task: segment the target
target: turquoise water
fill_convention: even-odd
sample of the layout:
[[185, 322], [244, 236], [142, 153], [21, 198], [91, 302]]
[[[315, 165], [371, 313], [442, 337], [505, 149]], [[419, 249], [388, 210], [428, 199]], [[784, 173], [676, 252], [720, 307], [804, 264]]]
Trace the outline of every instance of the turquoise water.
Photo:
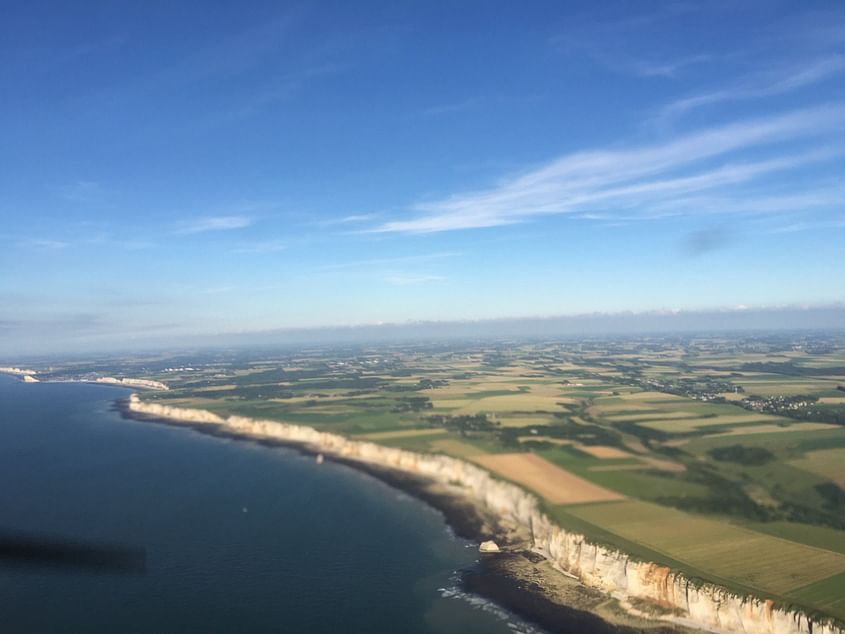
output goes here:
[[145, 547], [148, 571], [142, 576], [13, 568], [0, 562], [0, 632], [204, 632], [221, 631], [328, 632], [430, 632], [503, 633], [530, 629], [488, 603], [455, 592], [455, 571], [473, 564], [477, 556], [475, 545], [453, 537], [439, 514], [416, 500], [350, 468], [327, 462], [320, 466], [293, 451], [203, 435], [188, 429], [125, 420], [111, 409], [113, 400], [129, 393], [119, 388], [78, 384], [26, 384], [0, 376], [0, 528]]

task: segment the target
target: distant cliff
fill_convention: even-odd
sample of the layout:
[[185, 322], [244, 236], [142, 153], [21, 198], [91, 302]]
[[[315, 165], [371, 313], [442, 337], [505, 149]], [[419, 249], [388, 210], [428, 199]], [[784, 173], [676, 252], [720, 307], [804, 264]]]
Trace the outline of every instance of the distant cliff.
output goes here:
[[166, 384], [153, 380], [134, 378], [125, 378], [104, 377], [96, 379], [96, 383], [104, 383], [108, 384], [142, 388], [155, 390], [166, 391], [170, 389]]
[[17, 375], [21, 376], [28, 375], [33, 375], [36, 373], [32, 370], [23, 369], [16, 367], [0, 367], [0, 373], [7, 374]]
[[814, 619], [799, 611], [776, 608], [771, 601], [736, 595], [717, 585], [693, 583], [682, 574], [654, 563], [636, 561], [622, 552], [590, 543], [583, 535], [567, 531], [557, 526], [539, 510], [538, 499], [515, 485], [496, 479], [479, 467], [448, 456], [418, 453], [351, 439], [307, 427], [236, 416], [225, 418], [204, 410], [185, 409], [143, 402], [133, 393], [127, 405], [132, 412], [173, 421], [215, 425], [230, 433], [253, 438], [269, 438], [305, 446], [329, 455], [404, 471], [428, 478], [444, 485], [453, 485], [497, 515], [504, 527], [527, 529], [532, 536], [535, 548], [561, 570], [577, 578], [586, 585], [609, 593], [625, 604], [631, 599], [644, 599], [673, 610], [678, 616], [662, 617], [685, 625], [718, 632], [741, 632], [745, 634], [845, 634], [845, 630], [828, 621]]

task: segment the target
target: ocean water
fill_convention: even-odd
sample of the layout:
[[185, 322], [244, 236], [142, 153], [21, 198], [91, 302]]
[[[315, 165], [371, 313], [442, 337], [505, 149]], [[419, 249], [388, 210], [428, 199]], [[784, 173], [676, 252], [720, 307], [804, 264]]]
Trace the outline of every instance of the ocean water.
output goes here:
[[367, 475], [328, 461], [321, 465], [293, 451], [203, 435], [189, 429], [125, 420], [111, 408], [114, 400], [129, 393], [119, 388], [79, 384], [24, 384], [10, 377], [0, 377], [0, 529], [143, 547], [147, 554], [147, 572], [140, 576], [14, 567], [0, 561], [0, 632], [273, 632], [496, 633], [531, 632], [531, 628], [486, 602], [456, 592], [456, 571], [472, 565], [477, 557], [476, 545], [453, 537], [439, 513]]

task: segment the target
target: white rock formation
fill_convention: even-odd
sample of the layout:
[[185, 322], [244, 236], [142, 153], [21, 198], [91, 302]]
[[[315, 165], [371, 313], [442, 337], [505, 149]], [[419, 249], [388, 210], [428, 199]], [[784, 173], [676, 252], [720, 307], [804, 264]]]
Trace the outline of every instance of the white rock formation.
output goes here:
[[23, 369], [15, 367], [0, 367], [0, 373], [18, 375], [22, 376], [27, 375], [33, 375], [37, 373], [32, 370]]
[[270, 438], [305, 446], [323, 453], [412, 473], [446, 485], [453, 485], [497, 515], [504, 527], [520, 526], [528, 529], [533, 537], [535, 548], [561, 570], [575, 577], [588, 586], [602, 590], [624, 601], [633, 598], [649, 600], [683, 615], [663, 618], [714, 632], [739, 632], [750, 634], [845, 634], [845, 630], [826, 620], [814, 620], [799, 611], [775, 608], [772, 601], [734, 594], [714, 584], [694, 584], [682, 574], [658, 564], [638, 561], [619, 551], [590, 543], [583, 535], [567, 531], [559, 527], [540, 511], [537, 498], [514, 485], [495, 479], [481, 468], [458, 459], [442, 455], [422, 454], [351, 439], [307, 427], [235, 416], [224, 418], [207, 411], [172, 407], [155, 403], [144, 403], [134, 393], [129, 400], [129, 410], [173, 421], [219, 425], [229, 432], [249, 437]]
[[166, 391], [170, 389], [166, 384], [152, 380], [136, 378], [125, 378], [104, 377], [96, 379], [96, 383], [103, 383], [115, 385], [121, 385], [129, 387], [135, 387], [156, 390]]
[[30, 374], [27, 374], [23, 376], [23, 382], [28, 383], [36, 383], [40, 382], [39, 380]]
[[480, 553], [496, 553], [501, 552], [496, 542], [491, 540], [481, 542], [479, 549]]

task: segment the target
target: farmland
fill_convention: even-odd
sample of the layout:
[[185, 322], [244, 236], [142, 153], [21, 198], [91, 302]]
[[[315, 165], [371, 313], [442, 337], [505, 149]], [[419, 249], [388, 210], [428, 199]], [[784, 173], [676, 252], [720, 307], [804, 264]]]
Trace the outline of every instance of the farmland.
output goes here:
[[485, 467], [489, 470], [528, 487], [550, 502], [555, 504], [564, 503], [568, 504], [620, 499], [621, 495], [597, 485], [555, 465], [535, 453], [517, 453], [513, 454], [478, 455], [471, 457], [473, 461]]
[[94, 378], [101, 375], [142, 377], [164, 382], [172, 389], [143, 395], [146, 400], [305, 425], [391, 446], [466, 459], [538, 495], [547, 512], [563, 526], [640, 557], [664, 563], [699, 578], [845, 619], [845, 336], [759, 336], [749, 337], [686, 337], [501, 343], [497, 342], [216, 352], [110, 360], [95, 364], [68, 363], [38, 372], [41, 379]]

